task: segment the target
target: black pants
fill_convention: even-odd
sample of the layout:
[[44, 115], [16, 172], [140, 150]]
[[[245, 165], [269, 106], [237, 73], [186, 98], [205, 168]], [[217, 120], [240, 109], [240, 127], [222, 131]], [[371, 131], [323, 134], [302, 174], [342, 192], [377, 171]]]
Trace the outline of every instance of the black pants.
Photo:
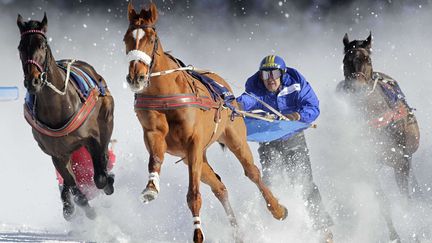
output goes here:
[[288, 182], [292, 185], [298, 185], [302, 186], [302, 194], [305, 201], [306, 208], [313, 221], [313, 228], [317, 230], [324, 229], [333, 225], [333, 221], [322, 204], [321, 196], [318, 187], [313, 181], [311, 165], [309, 155], [309, 151], [307, 147], [305, 137], [303, 132], [302, 132], [286, 140], [279, 140], [266, 143], [261, 143], [258, 150], [262, 167], [263, 180], [269, 185], [277, 178], [288, 178]]

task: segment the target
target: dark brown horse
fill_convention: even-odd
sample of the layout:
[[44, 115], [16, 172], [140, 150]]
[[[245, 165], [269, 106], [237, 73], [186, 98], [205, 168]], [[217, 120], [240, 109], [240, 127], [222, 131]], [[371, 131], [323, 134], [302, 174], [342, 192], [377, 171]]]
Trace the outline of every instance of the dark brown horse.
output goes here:
[[[410, 192], [419, 192], [419, 188], [411, 167], [411, 161], [413, 153], [418, 149], [420, 134], [416, 118], [413, 113], [413, 109], [408, 106], [405, 97], [396, 81], [387, 75], [379, 72], [374, 72], [371, 59], [371, 44], [372, 38], [371, 34], [366, 40], [357, 40], [349, 41], [347, 33], [343, 38], [344, 48], [344, 73], [345, 79], [338, 84], [337, 90], [348, 95], [361, 113], [367, 123], [368, 130], [372, 140], [371, 146], [375, 148], [374, 152], [379, 162], [393, 167], [398, 188], [403, 195], [410, 198]], [[394, 229], [388, 209], [387, 199], [382, 191], [380, 186], [378, 186], [382, 197], [381, 203], [383, 212], [390, 230], [392, 241], [399, 238]], [[410, 188], [409, 178], [413, 178]]]
[[[63, 204], [63, 215], [66, 220], [70, 220], [74, 214], [74, 206], [71, 195], [76, 204], [83, 208], [87, 217], [92, 218], [96, 216], [93, 208], [89, 206], [88, 200], [76, 185], [73, 175], [68, 168], [71, 154], [80, 147], [85, 146], [91, 155], [94, 168], [94, 181], [96, 186], [107, 194], [113, 194], [114, 176], [107, 173], [107, 151], [113, 128], [113, 114], [114, 102], [103, 78], [87, 63], [78, 60], [71, 65], [73, 61], [64, 61], [60, 68], [54, 58], [46, 38], [47, 26], [47, 19], [46, 14], [41, 22], [32, 20], [24, 22], [22, 17], [18, 14], [17, 23], [21, 35], [21, 39], [18, 48], [24, 74], [24, 83], [31, 101], [24, 105], [25, 118], [32, 127], [33, 135], [39, 146], [45, 153], [51, 156], [55, 167], [64, 179], [64, 185], [61, 191], [61, 197]], [[70, 73], [71, 69], [81, 72], [82, 77], [87, 80], [92, 78], [99, 84], [89, 90], [88, 97], [85, 97], [75, 83], [71, 81]]]
[[[152, 2], [149, 9], [142, 9], [138, 14], [134, 9], [129, 2], [128, 11], [129, 27], [124, 37], [126, 52], [130, 61], [129, 72], [127, 79], [131, 89], [135, 92], [135, 111], [144, 131], [144, 141], [150, 156], [148, 167], [150, 175], [148, 183], [141, 196], [145, 202], [155, 199], [160, 190], [159, 183], [159, 177], [165, 153], [169, 153], [182, 158], [189, 168], [189, 186], [187, 196], [187, 201], [193, 217], [194, 233], [193, 242], [202, 242], [204, 238], [201, 228], [200, 211], [201, 206], [200, 181], [209, 185], [212, 191], [222, 204], [233, 226], [238, 225], [229, 202], [227, 190], [220, 178], [211, 168], [206, 157], [206, 151], [209, 145], [216, 141], [227, 146], [241, 162], [246, 176], [256, 184], [265, 199], [267, 207], [276, 219], [283, 219], [288, 215], [285, 207], [280, 205], [267, 186], [263, 183], [259, 170], [253, 161], [253, 157], [246, 141], [246, 129], [242, 117], [231, 117], [232, 111], [226, 108], [224, 104], [220, 99], [214, 100], [206, 87], [188, 72], [184, 71], [188, 67], [181, 67], [178, 60], [164, 52], [155, 27], [158, 16], [157, 7]], [[205, 75], [231, 90], [226, 82], [216, 74], [206, 73]], [[233, 100], [233, 106], [237, 105]]]

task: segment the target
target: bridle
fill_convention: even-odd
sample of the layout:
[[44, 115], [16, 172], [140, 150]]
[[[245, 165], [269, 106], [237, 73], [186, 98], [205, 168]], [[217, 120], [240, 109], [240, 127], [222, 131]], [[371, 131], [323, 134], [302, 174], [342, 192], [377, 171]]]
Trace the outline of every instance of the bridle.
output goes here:
[[[351, 72], [348, 77], [351, 78], [356, 79], [360, 77], [364, 77], [367, 82], [373, 79], [371, 78], [373, 77], [369, 77], [363, 72]], [[344, 61], [345, 60], [348, 54], [353, 52], [354, 51], [367, 50], [363, 48], [352, 48], [354, 49], [349, 49], [346, 53], [344, 57]]]
[[[49, 59], [48, 47], [47, 47], [45, 55], [45, 60], [43, 66], [41, 65], [36, 61], [32, 59], [28, 59], [24, 61], [24, 68], [26, 64], [27, 65], [32, 65], [36, 66], [36, 67], [40, 73], [39, 78], [42, 82], [42, 86], [46, 84], [47, 82], [47, 73], [49, 72], [48, 57]], [[40, 30], [28, 30], [21, 33], [21, 40], [24, 36], [32, 34], [37, 34], [41, 35], [44, 39], [45, 44], [47, 45], [47, 39], [44, 31]]]
[[21, 33], [21, 40], [24, 36], [32, 34], [39, 34], [43, 36], [46, 45], [45, 60], [43, 66], [41, 65], [36, 61], [32, 59], [27, 59], [24, 63], [24, 68], [26, 64], [27, 65], [32, 65], [36, 66], [36, 67], [40, 73], [39, 78], [42, 82], [42, 86], [47, 86], [52, 89], [56, 93], [61, 95], [65, 95], [66, 93], [69, 81], [70, 73], [70, 69], [71, 65], [76, 61], [72, 60], [67, 64], [66, 75], [64, 82], [65, 83], [64, 88], [64, 90], [62, 91], [58, 89], [50, 82], [49, 83], [47, 75], [49, 71], [48, 59], [50, 58], [49, 48], [45, 32], [41, 30], [28, 30]]
[[362, 76], [362, 77], [366, 78], [364, 79], [368, 81], [371, 79], [367, 77], [365, 73], [361, 72], [354, 72], [352, 73], [351, 73], [350, 77], [355, 79]]
[[[157, 30], [156, 29], [153, 25], [149, 25], [145, 24], [137, 26], [138, 25], [133, 25], [131, 24], [129, 28], [135, 30], [137, 30], [136, 32], [135, 41], [135, 49], [132, 50], [127, 53], [127, 56], [128, 62], [134, 61], [134, 65], [136, 65], [136, 62], [141, 62], [148, 66], [148, 69], [146, 74], [145, 75], [145, 80], [144, 87], [147, 87], [151, 76], [154, 65], [155, 54], [156, 54], [158, 49], [159, 43], [158, 45], [159, 40], [157, 35], [155, 35], [154, 44], [151, 56], [144, 52], [139, 49], [139, 43], [141, 39], [142, 38], [138, 38], [139, 32], [138, 30], [145, 30], [143, 29], [152, 28], [153, 30]], [[128, 74], [126, 78], [129, 80], [131, 79], [130, 75]]]
[[[368, 82], [373, 81], [373, 85], [371, 90], [368, 93], [368, 95], [372, 94], [376, 88], [379, 79], [374, 73], [372, 69], [372, 73], [370, 77], [369, 77], [363, 72], [353, 72], [347, 77], [350, 78], [356, 79], [359, 77], [364, 77], [367, 83]], [[346, 53], [344, 59], [344, 61], [346, 57], [351, 51], [351, 53], [354, 51], [364, 50], [368, 51], [364, 48], [352, 48], [354, 49], [349, 49]], [[370, 63], [370, 60], [369, 61]]]

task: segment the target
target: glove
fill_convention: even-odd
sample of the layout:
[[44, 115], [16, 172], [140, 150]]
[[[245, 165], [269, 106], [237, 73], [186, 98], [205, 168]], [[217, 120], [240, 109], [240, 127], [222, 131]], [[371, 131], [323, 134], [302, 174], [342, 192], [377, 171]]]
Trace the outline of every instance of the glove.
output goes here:
[[300, 120], [301, 117], [299, 113], [297, 112], [292, 112], [294, 113], [286, 114], [285, 117], [286, 117], [290, 120], [292, 121], [296, 121]]

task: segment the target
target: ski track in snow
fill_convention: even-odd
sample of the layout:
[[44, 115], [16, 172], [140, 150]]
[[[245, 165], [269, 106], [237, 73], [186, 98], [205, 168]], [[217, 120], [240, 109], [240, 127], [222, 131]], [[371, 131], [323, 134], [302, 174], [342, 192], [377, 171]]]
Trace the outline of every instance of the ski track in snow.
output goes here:
[[[107, 23], [107, 16], [95, 14], [87, 16], [63, 14], [61, 21], [56, 9], [30, 10], [18, 9], [14, 12], [0, 11], [0, 21], [3, 32], [0, 38], [2, 85], [17, 85], [20, 89], [20, 97], [18, 101], [0, 103], [1, 116], [0, 127], [1, 166], [0, 175], [0, 242], [78, 241], [117, 242], [192, 242], [192, 219], [186, 203], [187, 181], [187, 168], [181, 163], [173, 164], [178, 158], [167, 155], [162, 169], [160, 194], [156, 201], [144, 205], [138, 200], [147, 180], [147, 155], [142, 138], [142, 131], [133, 111], [133, 94], [125, 85], [127, 66], [122, 39], [128, 25], [125, 18]], [[185, 62], [217, 72], [232, 85], [236, 95], [241, 95], [245, 79], [255, 72], [262, 57], [273, 52], [284, 57], [288, 65], [297, 68], [312, 85], [321, 102], [321, 115], [317, 121], [318, 128], [306, 132], [313, 167], [314, 179], [320, 190], [325, 205], [335, 222], [333, 230], [336, 242], [388, 242], [387, 228], [378, 211], [378, 205], [369, 177], [373, 173], [377, 173], [392, 203], [392, 213], [396, 227], [405, 242], [413, 242], [416, 238], [423, 242], [432, 242], [432, 168], [431, 161], [432, 101], [430, 79], [432, 72], [430, 40], [432, 36], [431, 28], [426, 28], [432, 20], [432, 8], [425, 7], [420, 10], [397, 15], [365, 16], [359, 24], [351, 26], [343, 23], [299, 24], [288, 21], [277, 28], [273, 22], [251, 18], [238, 23], [213, 23], [197, 16], [194, 25], [189, 25], [188, 19], [161, 15], [158, 30], [163, 47]], [[17, 49], [19, 36], [15, 21], [17, 11], [26, 17], [42, 19], [44, 10], [48, 15], [50, 45], [56, 59], [71, 58], [86, 60], [107, 80], [116, 102], [114, 136], [119, 142], [116, 147], [117, 155], [115, 193], [111, 196], [100, 195], [89, 203], [97, 209], [98, 217], [93, 222], [85, 218], [77, 208], [77, 217], [71, 222], [65, 222], [62, 217], [62, 209], [53, 166], [49, 158], [39, 149], [23, 116], [22, 103], [25, 92], [22, 81], [22, 71]], [[368, 146], [358, 133], [360, 125], [346, 104], [334, 96], [334, 88], [343, 77], [342, 64], [342, 36], [348, 31], [351, 38], [366, 38], [370, 28], [374, 36], [373, 49], [373, 64], [375, 69], [386, 73], [398, 80], [411, 106], [415, 107], [421, 131], [421, 145], [413, 159], [413, 166], [427, 199], [413, 202], [401, 199], [395, 184], [393, 172], [389, 167], [378, 167], [368, 153]], [[209, 150], [208, 160], [228, 188], [231, 202], [238, 219], [243, 242], [317, 242], [318, 236], [310, 227], [310, 223], [299, 196], [299, 188], [292, 188], [281, 182], [272, 188], [274, 193], [289, 210], [289, 217], [284, 221], [275, 221], [266, 209], [264, 201], [256, 188], [244, 175], [239, 163], [230, 152], [222, 152], [218, 146], [212, 146]], [[201, 190], [203, 201], [201, 212], [202, 223], [207, 242], [233, 242], [232, 231], [221, 206], [205, 184]], [[250, 143], [258, 166], [257, 144]]]

